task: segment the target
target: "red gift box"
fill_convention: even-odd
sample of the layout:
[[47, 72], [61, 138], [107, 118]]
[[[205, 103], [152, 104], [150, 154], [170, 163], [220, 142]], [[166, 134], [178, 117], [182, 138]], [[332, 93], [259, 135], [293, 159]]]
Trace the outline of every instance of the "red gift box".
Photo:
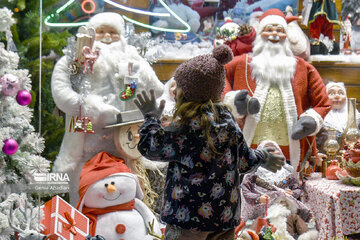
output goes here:
[[84, 240], [89, 233], [89, 219], [84, 215], [61, 198], [58, 196], [54, 196], [50, 201], [46, 202], [43, 208], [45, 217], [41, 223], [45, 226], [45, 230], [42, 232], [46, 235], [51, 235], [50, 239], [80, 240]]

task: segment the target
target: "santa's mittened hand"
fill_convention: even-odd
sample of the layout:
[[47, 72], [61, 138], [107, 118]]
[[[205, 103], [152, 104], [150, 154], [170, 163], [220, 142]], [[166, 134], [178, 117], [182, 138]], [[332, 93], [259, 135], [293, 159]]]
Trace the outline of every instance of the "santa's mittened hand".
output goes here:
[[237, 112], [241, 115], [245, 115], [254, 114], [258, 113], [260, 109], [260, 105], [259, 101], [255, 98], [250, 97], [247, 90], [241, 90], [235, 95], [234, 104], [237, 108]]
[[316, 129], [317, 124], [315, 120], [312, 117], [308, 116], [304, 116], [304, 117], [299, 118], [292, 130], [292, 136], [291, 134], [292, 139], [297, 140], [301, 139], [314, 133]]
[[135, 105], [137, 106], [142, 113], [145, 118], [148, 117], [154, 117], [158, 119], [160, 119], [160, 118], [165, 106], [165, 100], [161, 100], [159, 107], [157, 107], [155, 96], [154, 89], [150, 89], [150, 99], [149, 97], [146, 92], [147, 91], [142, 91], [142, 94], [137, 94], [137, 99], [134, 100]]
[[275, 154], [272, 153], [276, 150], [274, 148], [270, 147], [269, 147], [261, 150], [259, 150], [263, 153], [265, 162], [262, 166], [263, 167], [270, 171], [275, 172], [281, 169], [284, 164], [285, 164], [284, 160], [285, 160], [284, 156]]

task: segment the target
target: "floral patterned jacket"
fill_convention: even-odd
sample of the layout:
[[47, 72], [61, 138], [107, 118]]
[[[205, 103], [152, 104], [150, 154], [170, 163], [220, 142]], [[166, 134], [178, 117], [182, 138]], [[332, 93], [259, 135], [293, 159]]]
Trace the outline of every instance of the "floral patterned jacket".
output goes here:
[[169, 162], [165, 187], [164, 205], [160, 215], [164, 222], [186, 229], [191, 229], [199, 231], [220, 231], [232, 229], [240, 223], [240, 174], [254, 170], [265, 160], [262, 153], [247, 146], [242, 133], [233, 116], [228, 110], [216, 105], [219, 112], [219, 118], [215, 123], [212, 112], [207, 113], [211, 121], [210, 136], [219, 155], [212, 153], [201, 128], [199, 118], [191, 119], [189, 126], [177, 127], [173, 124], [166, 128], [162, 128], [159, 120], [154, 118], [147, 118], [145, 122], [140, 128], [140, 140], [138, 148], [142, 155], [149, 159]]

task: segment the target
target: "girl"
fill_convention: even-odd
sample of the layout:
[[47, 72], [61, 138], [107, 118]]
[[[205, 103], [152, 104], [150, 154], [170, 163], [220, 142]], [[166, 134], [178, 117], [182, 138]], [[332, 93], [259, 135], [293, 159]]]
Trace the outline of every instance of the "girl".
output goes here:
[[228, 46], [219, 46], [213, 50], [212, 54], [199, 56], [181, 64], [176, 71], [174, 76], [176, 83], [175, 95], [176, 103], [172, 123], [164, 129], [159, 120], [165, 104], [163, 100], [157, 108], [153, 89], [150, 91], [151, 99], [143, 90], [142, 95], [137, 95], [135, 102], [145, 117], [145, 122], [139, 130], [140, 138], [138, 149], [148, 159], [169, 162], [166, 180], [164, 202], [163, 208], [161, 212], [161, 219], [167, 223], [165, 234], [165, 240], [192, 239], [200, 240], [205, 239], [234, 239], [234, 229], [240, 222], [240, 173], [244, 173], [254, 170], [261, 164], [273, 171], [281, 168], [284, 159], [280, 156], [270, 154], [268, 150], [253, 151], [247, 146], [242, 133], [230, 111], [220, 101], [225, 82], [225, 71], [223, 65], [232, 60], [232, 52]]

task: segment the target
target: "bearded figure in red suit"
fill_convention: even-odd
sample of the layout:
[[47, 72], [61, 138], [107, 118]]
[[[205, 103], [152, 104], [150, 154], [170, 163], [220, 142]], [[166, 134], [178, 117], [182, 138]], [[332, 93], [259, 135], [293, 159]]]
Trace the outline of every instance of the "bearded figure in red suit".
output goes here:
[[320, 129], [325, 116], [331, 108], [330, 102], [327, 95], [325, 86], [317, 70], [310, 64], [301, 58], [294, 56], [290, 48], [290, 43], [287, 37], [287, 20], [282, 12], [277, 9], [269, 9], [261, 16], [257, 35], [255, 40], [252, 54], [245, 54], [236, 57], [226, 65], [226, 84], [224, 92], [224, 102], [233, 107], [234, 115], [240, 122], [247, 144], [255, 147], [264, 140], [271, 140], [278, 143], [287, 159], [298, 173], [302, 169], [300, 164], [304, 159], [307, 152], [315, 154], [316, 150], [315, 135]]

